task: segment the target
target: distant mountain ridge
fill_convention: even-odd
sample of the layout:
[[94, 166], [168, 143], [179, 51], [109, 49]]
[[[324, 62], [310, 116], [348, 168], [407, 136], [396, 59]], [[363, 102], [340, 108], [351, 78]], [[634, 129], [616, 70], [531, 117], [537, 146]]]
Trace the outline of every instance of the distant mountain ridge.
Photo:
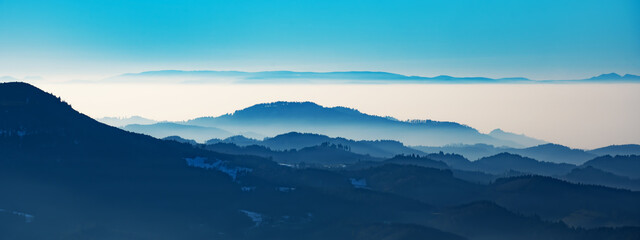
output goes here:
[[454, 84], [503, 83], [564, 83], [597, 82], [607, 83], [622, 82], [640, 82], [640, 76], [629, 74], [622, 76], [615, 73], [605, 74], [586, 79], [568, 80], [533, 80], [522, 77], [492, 78], [484, 77], [456, 77], [445, 75], [441, 75], [433, 77], [413, 76], [387, 72], [371, 71], [314, 72], [278, 71], [245, 72], [241, 71], [222, 71], [202, 70], [194, 71], [172, 70], [161, 70], [159, 71], [149, 71], [137, 73], [128, 73], [108, 78], [102, 81], [113, 82], [127, 82], [131, 81], [153, 83], [163, 82], [182, 83], [219, 83], [223, 82], [252, 83], [268, 83], [272, 82], [283, 83], [325, 83], [332, 82], [361, 83], [421, 83]]
[[495, 129], [488, 134], [491, 136], [500, 139], [509, 140], [517, 143], [523, 146], [534, 146], [548, 143], [546, 141], [529, 137], [523, 134], [516, 134], [508, 132], [506, 132], [501, 129]]
[[640, 80], [640, 76], [636, 75], [628, 74], [626, 74], [622, 76], [616, 73], [610, 73], [606, 74], [602, 74], [585, 80], [595, 81], [602, 80], [625, 80], [629, 81], [636, 80], [634, 81]]
[[497, 145], [516, 146], [521, 146], [513, 141], [496, 138], [479, 132], [473, 128], [459, 123], [428, 120], [401, 121], [390, 118], [366, 114], [354, 109], [342, 107], [324, 107], [312, 102], [281, 102], [257, 104], [250, 107], [217, 117], [201, 117], [181, 123], [187, 125], [219, 128], [231, 132], [253, 132], [267, 136], [272, 136], [293, 131], [298, 132], [316, 133], [331, 136], [339, 136], [351, 139], [364, 140], [371, 140], [386, 139], [399, 141], [409, 145], [442, 145], [454, 143], [485, 143]]
[[627, 144], [623, 145], [613, 145], [605, 147], [594, 149], [587, 152], [594, 154], [595, 154], [599, 156], [609, 155], [613, 156], [618, 155], [640, 155], [640, 145], [636, 144]]
[[634, 179], [624, 176], [617, 175], [591, 166], [585, 166], [587, 167], [577, 168], [573, 169], [572, 171], [561, 178], [568, 181], [577, 183], [598, 185], [616, 188], [620, 188], [629, 189], [635, 191], [640, 191], [640, 179]]
[[370, 155], [376, 157], [392, 157], [401, 154], [425, 154], [425, 153], [403, 145], [401, 142], [388, 140], [364, 141], [366, 140], [357, 141], [339, 137], [333, 138], [324, 135], [308, 133], [289, 132], [289, 133], [282, 134], [262, 140], [251, 139], [240, 136], [234, 136], [224, 139], [214, 139], [207, 141], [207, 144], [214, 144], [219, 142], [226, 143], [232, 143], [242, 147], [243, 146], [257, 145], [280, 151], [289, 150], [293, 149], [298, 150], [308, 147], [312, 147], [326, 143], [337, 145], [348, 146], [350, 151], [364, 155]]
[[439, 147], [419, 146], [414, 146], [415, 149], [428, 153], [436, 153], [441, 151], [447, 153], [453, 153], [460, 154], [468, 158], [473, 160], [494, 155], [499, 153], [506, 152], [520, 155], [542, 161], [558, 163], [569, 163], [579, 165], [583, 163], [599, 156], [610, 155], [640, 155], [640, 145], [633, 144], [625, 145], [614, 145], [587, 151], [580, 149], [574, 149], [558, 144], [548, 143], [526, 148], [497, 147], [490, 145], [484, 144], [464, 145], [466, 144], [451, 145]]
[[583, 166], [589, 166], [593, 167], [622, 176], [628, 177], [634, 179], [640, 179], [640, 155], [619, 156], [611, 156], [607, 155], [598, 157], [584, 163]]
[[515, 83], [532, 81], [528, 79], [519, 77], [507, 78], [465, 77], [455, 77], [444, 75], [433, 77], [411, 76], [387, 72], [369, 71], [318, 72], [273, 71], [252, 72], [232, 71], [192, 71], [170, 70], [163, 70], [159, 71], [150, 71], [138, 73], [128, 73], [105, 79], [108, 81], [116, 82], [131, 81], [143, 81], [156, 80], [165, 82], [169, 81], [185, 83], [230, 82], [256, 83], [275, 82], [310, 83], [333, 81], [380, 82], [389, 81], [401, 83], [453, 83], [457, 82], [462, 83]]

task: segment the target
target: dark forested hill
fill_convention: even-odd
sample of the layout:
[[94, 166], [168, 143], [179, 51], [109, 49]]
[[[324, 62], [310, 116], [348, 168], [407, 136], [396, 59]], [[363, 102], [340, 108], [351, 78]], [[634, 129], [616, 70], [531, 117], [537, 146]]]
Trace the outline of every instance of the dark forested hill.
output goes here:
[[[251, 155], [253, 150], [239, 150], [238, 155], [209, 151], [205, 146], [168, 140], [162, 140], [104, 125], [74, 110], [58, 98], [25, 83], [2, 83], [0, 89], [0, 239], [391, 239], [513, 239], [516, 232], [523, 239], [601, 239], [605, 236], [615, 239], [634, 238], [640, 230], [632, 227], [620, 228], [576, 229], [547, 221], [560, 219], [574, 226], [637, 226], [637, 211], [638, 193], [601, 187], [575, 185], [553, 179], [534, 177], [501, 179], [490, 185], [470, 183], [455, 177], [451, 170], [392, 164], [350, 171], [287, 167], [263, 157]], [[324, 161], [332, 161], [332, 156], [361, 156], [338, 145], [328, 144], [295, 150], [299, 153], [310, 152]], [[404, 163], [415, 159], [396, 157], [395, 162]], [[487, 200], [497, 203], [472, 204], [476, 200]], [[537, 218], [520, 215], [513, 212], [542, 216]], [[430, 159], [432, 164], [445, 164]], [[488, 222], [486, 216], [496, 216]], [[482, 230], [470, 226], [485, 226]], [[263, 151], [268, 148], [256, 146]]]
[[475, 170], [493, 174], [502, 174], [509, 171], [514, 171], [533, 174], [549, 176], [563, 175], [567, 173], [577, 166], [565, 163], [542, 162], [531, 158], [523, 157], [519, 155], [507, 153], [501, 153], [496, 155], [479, 159], [479, 160], [472, 162], [473, 170]]
[[627, 156], [604, 156], [593, 159], [584, 163], [583, 166], [591, 166], [609, 172], [622, 176], [624, 176], [635, 179], [640, 179], [640, 155], [631, 155]]
[[349, 150], [355, 153], [377, 157], [392, 157], [399, 154], [424, 154], [423, 152], [405, 146], [398, 141], [386, 140], [364, 141], [366, 140], [357, 141], [338, 137], [334, 138], [318, 134], [291, 132], [260, 140], [250, 139], [240, 136], [236, 136], [221, 140], [211, 140], [207, 143], [223, 142], [228, 143], [233, 143], [239, 146], [258, 145], [264, 146], [274, 150], [289, 150], [294, 149], [298, 150], [303, 148], [315, 146], [327, 143], [338, 145], [347, 146]]
[[576, 168], [566, 175], [561, 177], [563, 179], [572, 182], [587, 184], [598, 185], [616, 188], [628, 189], [636, 191], [640, 191], [640, 179], [632, 179], [628, 177], [618, 175], [595, 168], [591, 166], [585, 166], [587, 167]]
[[[423, 204], [391, 195], [359, 190], [352, 187], [347, 178], [324, 171], [295, 170], [258, 157], [226, 155], [195, 148], [188, 144], [159, 140], [101, 124], [75, 111], [59, 99], [32, 86], [21, 83], [0, 83], [0, 186], [3, 196], [0, 200], [0, 237], [4, 239], [219, 239], [312, 239], [317, 236], [339, 239], [351, 239], [353, 234], [367, 234], [373, 224], [388, 222], [387, 231], [406, 231], [409, 236], [421, 238], [460, 239], [455, 235], [434, 230], [425, 225], [412, 227], [394, 224], [404, 218], [402, 213], [414, 212], [428, 214], [431, 208]], [[348, 231], [332, 231], [345, 224], [356, 224]], [[381, 233], [380, 238], [401, 239]]]
[[281, 164], [299, 167], [317, 167], [321, 168], [332, 167], [341, 167], [350, 164], [354, 164], [361, 161], [369, 161], [378, 162], [384, 159], [350, 152], [347, 146], [331, 144], [326, 142], [318, 145], [297, 149], [284, 150], [280, 151], [271, 149], [260, 145], [238, 146], [232, 143], [221, 143], [209, 144], [204, 146], [205, 149], [223, 153], [243, 155], [253, 155], [268, 158]]
[[488, 185], [473, 184], [456, 178], [450, 170], [446, 170], [404, 165], [385, 165], [367, 169], [343, 172], [360, 186], [379, 191], [392, 193], [418, 200], [437, 206], [446, 206], [450, 204], [462, 204], [482, 200], [494, 202], [514, 212], [529, 215], [536, 215], [550, 221], [562, 221], [572, 226], [584, 227], [619, 226], [640, 226], [640, 205], [634, 203], [640, 201], [640, 192], [636, 192], [591, 185], [574, 184], [549, 177], [527, 175], [514, 177], [500, 178]]

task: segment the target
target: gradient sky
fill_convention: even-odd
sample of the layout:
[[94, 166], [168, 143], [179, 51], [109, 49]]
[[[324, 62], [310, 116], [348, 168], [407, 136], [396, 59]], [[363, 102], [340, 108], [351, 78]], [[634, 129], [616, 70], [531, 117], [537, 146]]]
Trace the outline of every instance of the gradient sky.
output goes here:
[[328, 106], [354, 107], [367, 113], [392, 116], [402, 119], [429, 119], [460, 122], [486, 132], [499, 128], [574, 147], [589, 148], [626, 143], [640, 143], [640, 115], [636, 106], [640, 99], [640, 84], [580, 85], [391, 85], [267, 85], [210, 85], [204, 86], [179, 85], [93, 84], [51, 83], [60, 80], [97, 80], [125, 73], [167, 69], [263, 71], [268, 70], [317, 71], [385, 71], [408, 75], [437, 76], [525, 77], [542, 80], [581, 79], [609, 72], [640, 74], [640, 0], [563, 1], [559, 0], [517, 1], [512, 0], [382, 1], [287, 1], [121, 0], [0, 0], [0, 76], [11, 76], [22, 79], [32, 76], [45, 77], [35, 85], [61, 97], [82, 112], [94, 117], [140, 115], [161, 120], [183, 120], [196, 117], [222, 114], [258, 103], [278, 100], [313, 101]]
[[248, 71], [273, 70], [323, 71], [370, 70], [429, 76], [439, 75], [500, 77], [521, 76], [536, 79], [575, 79], [611, 72], [640, 74], [640, 0], [595, 1], [591, 0], [575, 1], [543, 0], [535, 1], [371, 1], [263, 1], [160, 0], [146, 1], [97, 0], [59, 1], [0, 0], [0, 75], [81, 78], [99, 78], [127, 72], [167, 69], [243, 70]]

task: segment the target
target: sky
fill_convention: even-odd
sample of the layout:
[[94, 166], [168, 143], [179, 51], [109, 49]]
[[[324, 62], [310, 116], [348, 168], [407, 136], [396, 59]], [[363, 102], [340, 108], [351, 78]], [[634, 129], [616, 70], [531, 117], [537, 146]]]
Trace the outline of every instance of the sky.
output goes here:
[[283, 100], [316, 102], [321, 105], [353, 107], [366, 113], [405, 119], [428, 119], [459, 122], [486, 132], [498, 128], [573, 147], [592, 148], [611, 144], [640, 143], [640, 114], [636, 106], [640, 99], [640, 84], [502, 85], [243, 85], [183, 85], [93, 84], [59, 83], [74, 80], [99, 80], [122, 74], [158, 70], [217, 70], [262, 71], [280, 70], [325, 72], [334, 71], [384, 71], [407, 75], [438, 76], [524, 77], [537, 80], [583, 79], [611, 72], [640, 75], [640, 0], [586, 0], [578, 1], [556, 0], [518, 1], [509, 0], [377, 1], [327, 0], [323, 1], [211, 0], [55, 0], [0, 0], [0, 75], [26, 79], [67, 101], [78, 110], [92, 117], [140, 115], [158, 120], [185, 120], [202, 116], [217, 116], [258, 103]]
[[47, 79], [98, 79], [123, 73], [165, 69], [262, 71], [270, 70], [319, 71], [346, 71], [357, 70], [386, 71], [409, 75], [435, 76], [439, 75], [499, 77], [521, 76], [536, 79], [577, 79], [611, 72], [640, 74], [640, 1], [633, 0], [599, 1], [590, 0], [578, 1], [547, 0], [533, 1], [477, 1], [473, 0], [429, 1], [350, 1], [346, 0], [306, 1], [268, 1], [156, 0], [150, 1], [88, 0], [0, 0], [0, 76], [8, 75], [20, 78], [28, 76], [42, 76]]

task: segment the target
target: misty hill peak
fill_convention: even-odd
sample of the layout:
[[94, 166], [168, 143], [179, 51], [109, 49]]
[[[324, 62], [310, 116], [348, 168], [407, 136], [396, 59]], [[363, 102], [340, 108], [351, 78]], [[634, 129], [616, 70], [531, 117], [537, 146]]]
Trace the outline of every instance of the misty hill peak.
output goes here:
[[489, 133], [492, 134], [502, 134], [506, 133], [506, 132], [499, 128], [493, 130]]
[[631, 74], [626, 74], [623, 76], [619, 75], [621, 74], [613, 73], [609, 73], [607, 74], [602, 74], [591, 78], [588, 80], [636, 80], [640, 79], [640, 76]]
[[312, 102], [294, 102], [278, 101], [280, 102], [265, 103], [257, 104], [244, 109], [235, 111], [234, 113], [221, 116], [222, 120], [234, 120], [254, 122], [285, 121], [293, 120], [307, 122], [350, 122], [362, 120], [387, 121], [392, 121], [390, 119], [364, 114], [354, 109], [343, 107], [324, 107]]
[[569, 147], [563, 145], [552, 143], [548, 143], [546, 144], [542, 144], [534, 147], [528, 148], [531, 149], [536, 149], [536, 148], [548, 150], [576, 150], [581, 151], [581, 150], [569, 148]]
[[630, 79], [640, 79], [640, 76], [631, 74], [626, 74], [621, 78]]
[[307, 101], [303, 102], [299, 102], [277, 101], [279, 102], [265, 103], [257, 104], [252, 106], [235, 112], [234, 115], [240, 113], [245, 112], [265, 110], [278, 111], [276, 110], [297, 111], [314, 111], [333, 110], [337, 110], [345, 112], [360, 113], [360, 112], [354, 109], [343, 107], [334, 107], [330, 108], [328, 107], [324, 107], [313, 102]]
[[598, 76], [590, 78], [593, 79], [618, 79], [622, 77], [622, 76], [616, 73], [610, 73], [606, 74], [602, 74]]
[[268, 138], [268, 139], [287, 138], [306, 137], [329, 138], [328, 137], [323, 135], [312, 133], [304, 133], [298, 132], [292, 131], [294, 132], [290, 132], [278, 135], [272, 138]]

